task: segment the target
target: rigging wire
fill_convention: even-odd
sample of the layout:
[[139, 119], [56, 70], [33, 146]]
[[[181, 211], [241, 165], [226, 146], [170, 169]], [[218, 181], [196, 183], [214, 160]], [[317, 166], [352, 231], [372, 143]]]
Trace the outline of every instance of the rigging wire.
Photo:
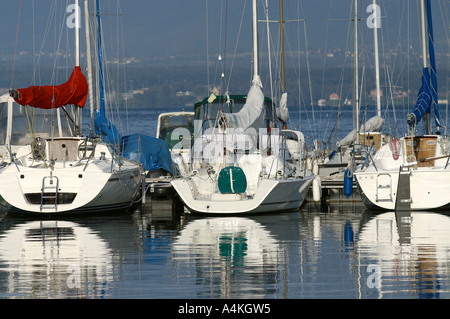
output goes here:
[[267, 42], [268, 57], [269, 69], [269, 80], [271, 96], [271, 99], [273, 102], [274, 98], [273, 85], [272, 70], [271, 51], [270, 30], [269, 23], [269, 19], [268, 12], [269, 14], [268, 4], [268, 0], [265, 0], [265, 14], [266, 22]]
[[22, 0], [20, 0], [19, 7], [18, 19], [17, 24], [16, 33], [15, 46], [13, 60], [13, 64], [11, 80], [10, 88], [12, 89], [14, 79], [15, 67], [16, 58], [17, 52], [18, 41], [20, 22], [21, 12], [22, 4]]
[[[327, 143], [329, 145], [335, 146], [339, 138], [340, 128], [340, 121], [342, 113], [342, 103], [339, 99], [338, 107], [337, 105], [338, 111], [338, 115], [336, 119], [335, 123], [328, 136]], [[344, 88], [345, 76], [346, 67], [349, 55], [345, 54], [344, 59], [340, 73], [339, 80], [337, 84], [336, 90], [341, 98], [342, 97]], [[345, 45], [345, 52], [349, 52], [349, 48], [351, 39], [351, 23], [347, 23], [347, 35]], [[325, 72], [326, 68], [325, 64], [327, 55], [325, 53], [324, 60], [323, 83], [325, 83]], [[350, 5], [349, 12], [349, 16], [352, 16], [353, 7]], [[324, 132], [323, 131], [323, 136], [326, 136], [328, 131], [328, 124]], [[328, 33], [328, 26], [327, 28], [327, 35]], [[331, 5], [330, 8], [331, 11]], [[327, 37], [328, 40], [328, 34]]]
[[226, 87], [227, 85], [225, 79], [226, 62], [227, 44], [228, 18], [228, 0], [225, 0], [225, 17], [224, 36], [224, 41], [223, 60], [222, 79], [223, 84], [225, 89], [226, 89], [225, 93], [228, 94], [228, 90]]
[[[449, 73], [450, 49], [449, 35], [448, 31], [450, 30], [449, 19], [449, 2], [447, 1], [447, 7], [445, 10], [442, 6], [441, 2], [439, 1], [438, 0], [439, 11], [441, 14], [442, 21], [444, 22], [444, 28], [441, 29], [443, 29], [446, 36], [447, 44], [447, 71]], [[448, 73], [447, 73], [446, 86], [446, 96], [445, 111], [446, 115], [445, 117], [446, 119], [444, 131], [444, 135], [448, 134], [447, 133], [448, 119], [448, 111], [449, 89], [449, 83], [450, 77]], [[446, 12], [446, 16], [444, 16], [444, 9]]]
[[205, 0], [205, 6], [206, 12], [205, 16], [206, 30], [206, 53], [207, 79], [207, 89], [206, 96], [208, 96], [210, 91], [210, 78], [209, 71], [210, 73], [209, 60], [209, 15], [208, 0]]
[[[228, 82], [226, 84], [226, 89], [225, 91], [228, 95], [229, 89], [229, 85], [231, 82], [231, 77], [234, 65], [238, 44], [240, 38], [240, 34], [241, 32], [244, 19], [244, 15], [247, 2], [247, 0], [245, 0], [240, 23], [237, 37], [235, 47], [233, 56], [230, 69], [228, 78]], [[224, 62], [224, 68], [225, 66], [225, 60]]]

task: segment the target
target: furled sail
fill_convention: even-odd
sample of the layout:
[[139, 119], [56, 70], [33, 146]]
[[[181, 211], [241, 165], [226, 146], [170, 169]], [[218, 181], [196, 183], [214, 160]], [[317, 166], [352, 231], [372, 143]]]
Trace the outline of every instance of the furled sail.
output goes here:
[[433, 101], [431, 93], [432, 89], [431, 85], [430, 72], [428, 67], [423, 69], [422, 80], [422, 84], [420, 89], [418, 93], [418, 97], [415, 108], [412, 112], [407, 115], [407, 121], [410, 126], [416, 125], [422, 118], [425, 114], [430, 112], [430, 107]]
[[101, 137], [101, 138], [105, 143], [113, 145], [117, 145], [120, 141], [121, 137], [116, 128], [109, 120], [105, 115], [104, 112], [97, 112], [94, 121], [96, 135]]
[[279, 108], [276, 109], [277, 117], [284, 123], [286, 123], [289, 119], [289, 113], [287, 105], [287, 93], [283, 93], [280, 100], [280, 104]]
[[18, 104], [44, 109], [58, 108], [62, 106], [70, 104], [77, 105], [81, 107], [84, 107], [87, 98], [88, 90], [88, 86], [87, 81], [79, 66], [76, 66], [73, 71], [68, 81], [63, 84], [55, 86], [32, 86], [15, 90], [11, 90], [11, 95]]
[[264, 104], [264, 96], [261, 89], [260, 85], [258, 83], [254, 83], [251, 87], [247, 96], [245, 104], [239, 112], [235, 113], [226, 113], [226, 122], [227, 126], [236, 129], [240, 128], [243, 132], [248, 130], [246, 129], [253, 128], [257, 130], [264, 127], [264, 117], [265, 113]]
[[413, 111], [407, 115], [407, 121], [410, 126], [416, 125], [426, 113], [430, 113], [432, 106], [435, 114], [436, 127], [440, 127], [440, 116], [438, 107], [437, 88], [436, 67], [434, 49], [434, 41], [432, 23], [431, 7], [430, 0], [427, 0], [426, 4], [428, 28], [428, 42], [430, 65], [429, 67], [423, 67], [422, 84], [418, 93], [418, 97], [416, 105]]
[[[377, 132], [381, 130], [383, 123], [384, 125], [384, 119], [379, 116], [375, 116], [371, 118], [360, 127], [360, 133]], [[345, 137], [337, 143], [338, 147], [353, 144], [357, 137], [356, 133], [356, 129], [354, 129]]]

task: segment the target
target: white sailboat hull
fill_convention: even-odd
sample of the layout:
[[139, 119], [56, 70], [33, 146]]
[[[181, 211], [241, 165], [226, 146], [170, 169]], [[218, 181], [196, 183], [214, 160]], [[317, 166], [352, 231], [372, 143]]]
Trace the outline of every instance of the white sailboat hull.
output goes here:
[[355, 178], [363, 201], [367, 207], [388, 210], [426, 210], [442, 208], [450, 205], [450, 166], [448, 162], [449, 155], [443, 150], [448, 142], [443, 137], [435, 135], [425, 135], [427, 136], [406, 137], [399, 139], [396, 155], [392, 151], [393, 147], [388, 144], [384, 145], [376, 154], [371, 165], [362, 169], [355, 171]]
[[313, 175], [302, 179], [281, 179], [277, 180], [273, 179], [262, 180], [259, 185], [253, 197], [247, 198], [239, 194], [219, 194], [221, 193], [212, 194], [208, 199], [195, 198], [192, 182], [188, 179], [176, 179], [171, 182], [183, 202], [191, 212], [209, 214], [235, 214], [260, 213], [292, 210], [300, 207], [313, 180]]
[[[412, 170], [410, 176], [410, 206], [411, 210], [425, 210], [441, 208], [450, 205], [450, 170], [436, 169], [438, 170]], [[383, 172], [384, 176], [392, 178], [392, 190], [383, 192], [384, 189], [377, 187], [376, 180], [381, 176], [380, 173], [363, 173], [355, 174], [362, 198], [367, 207], [388, 210], [392, 210], [396, 209], [396, 205], [398, 189], [399, 171], [392, 171], [388, 172]], [[389, 191], [392, 195], [393, 196], [389, 196]]]
[[[0, 203], [7, 211], [12, 212], [47, 214], [89, 212], [122, 209], [132, 206], [141, 185], [142, 172], [140, 164], [121, 158], [120, 162], [107, 155], [109, 151], [105, 145], [98, 144], [94, 154], [91, 159], [84, 158], [80, 160], [78, 156], [72, 161], [56, 161], [52, 164], [48, 161], [37, 160], [27, 155], [5, 165], [0, 171]], [[78, 151], [78, 143], [82, 143], [83, 139], [75, 138], [65, 138], [54, 141], [64, 143], [66, 150], [71, 148], [67, 146], [74, 142], [74, 149]], [[30, 146], [24, 146], [19, 149], [19, 154], [30, 154]], [[53, 141], [46, 141], [51, 144]], [[50, 144], [46, 144], [48, 149]]]
[[[16, 168], [9, 166], [9, 172], [1, 173], [0, 186], [0, 197], [1, 203], [9, 212], [22, 212], [48, 214], [75, 212], [88, 212], [127, 208], [131, 206], [130, 198], [137, 194], [141, 178], [139, 169], [111, 173], [105, 172], [83, 172], [77, 169], [60, 171], [56, 170], [52, 173], [55, 184], [58, 177], [59, 188], [58, 192], [60, 196], [55, 203], [55, 196], [52, 191], [47, 200], [41, 205], [42, 185], [43, 178], [50, 175], [47, 169], [35, 169], [10, 172]], [[62, 196], [70, 197], [63, 200]]]

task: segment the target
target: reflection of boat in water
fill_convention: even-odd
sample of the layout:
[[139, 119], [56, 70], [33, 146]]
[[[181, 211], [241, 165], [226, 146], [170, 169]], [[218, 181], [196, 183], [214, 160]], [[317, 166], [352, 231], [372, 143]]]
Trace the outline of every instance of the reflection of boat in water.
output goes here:
[[90, 229], [68, 221], [49, 221], [32, 221], [17, 225], [3, 233], [0, 242], [0, 263], [1, 267], [0, 280], [6, 284], [5, 293], [9, 295], [18, 295], [28, 298], [76, 298], [80, 297], [95, 298], [102, 297], [105, 293], [105, 284], [112, 279], [112, 253], [105, 241]]
[[[186, 276], [181, 276], [177, 278], [188, 278], [192, 277], [196, 280], [209, 280], [211, 288], [211, 297], [229, 298], [234, 297], [236, 293], [243, 294], [239, 297], [265, 297], [267, 293], [266, 278], [276, 276], [280, 252], [280, 246], [265, 227], [250, 218], [225, 217], [227, 218], [209, 218], [195, 220], [187, 224], [173, 244], [174, 259], [180, 266], [178, 272], [192, 272]], [[195, 270], [190, 267], [183, 267], [183, 261], [190, 265], [196, 265]]]
[[[368, 264], [377, 267], [378, 282], [370, 281], [379, 288], [378, 293], [386, 295], [399, 291], [403, 289], [421, 297], [437, 297], [442, 292], [441, 288], [447, 279], [450, 244], [450, 216], [442, 214], [429, 212], [387, 212], [376, 216], [368, 221], [361, 229], [359, 236], [358, 245], [361, 260], [367, 260]], [[376, 279], [372, 277], [367, 280]], [[447, 281], [446, 286], [450, 285]]]

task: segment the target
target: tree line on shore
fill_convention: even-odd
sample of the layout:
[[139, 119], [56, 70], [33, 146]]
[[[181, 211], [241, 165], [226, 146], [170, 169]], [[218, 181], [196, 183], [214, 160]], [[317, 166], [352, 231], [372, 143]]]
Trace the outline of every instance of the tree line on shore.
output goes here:
[[[238, 66], [229, 74], [221, 75], [222, 71], [212, 67], [208, 70], [203, 66], [142, 66], [135, 65], [117, 69], [111, 68], [108, 78], [110, 83], [104, 86], [113, 93], [119, 104], [126, 103], [127, 107], [136, 108], [188, 109], [198, 102], [212, 93], [219, 94], [226, 92], [230, 94], [246, 94], [250, 86], [252, 73], [250, 67]], [[296, 70], [292, 68], [286, 69], [285, 76], [286, 90], [289, 95], [289, 105], [296, 106], [300, 104], [311, 105], [311, 94], [314, 105], [320, 99], [328, 100], [331, 94], [335, 93], [339, 96], [341, 104], [346, 98], [351, 99], [353, 87], [353, 72], [352, 68], [332, 67], [325, 69], [319, 67], [312, 67], [309, 74], [306, 69]], [[39, 70], [39, 74], [33, 74], [33, 69], [23, 67], [16, 70], [14, 76], [15, 88], [24, 87], [31, 85], [56, 85], [62, 83], [70, 74], [70, 70], [62, 69], [56, 72], [50, 69]], [[410, 79], [407, 78], [408, 73], [398, 73], [390, 79], [392, 86], [391, 92], [403, 92], [393, 97], [408, 99], [413, 102], [420, 86], [420, 70], [409, 71]], [[362, 84], [364, 93], [362, 99], [366, 98], [368, 103], [374, 102], [369, 93], [375, 88], [374, 72], [365, 70], [366, 77]], [[446, 76], [449, 70], [441, 69], [438, 75], [438, 84], [441, 83], [439, 94], [441, 98], [445, 98], [447, 94], [447, 85]], [[270, 97], [271, 93], [267, 69], [261, 69], [261, 75], [264, 93]], [[0, 85], [5, 93], [11, 82], [11, 73], [6, 72], [0, 73]], [[381, 83], [384, 96], [389, 93], [386, 86], [387, 80], [382, 76]], [[279, 85], [274, 83], [275, 91], [279, 91]], [[274, 75], [275, 82], [279, 80], [279, 75]], [[53, 79], [53, 83], [48, 83], [47, 79]]]

